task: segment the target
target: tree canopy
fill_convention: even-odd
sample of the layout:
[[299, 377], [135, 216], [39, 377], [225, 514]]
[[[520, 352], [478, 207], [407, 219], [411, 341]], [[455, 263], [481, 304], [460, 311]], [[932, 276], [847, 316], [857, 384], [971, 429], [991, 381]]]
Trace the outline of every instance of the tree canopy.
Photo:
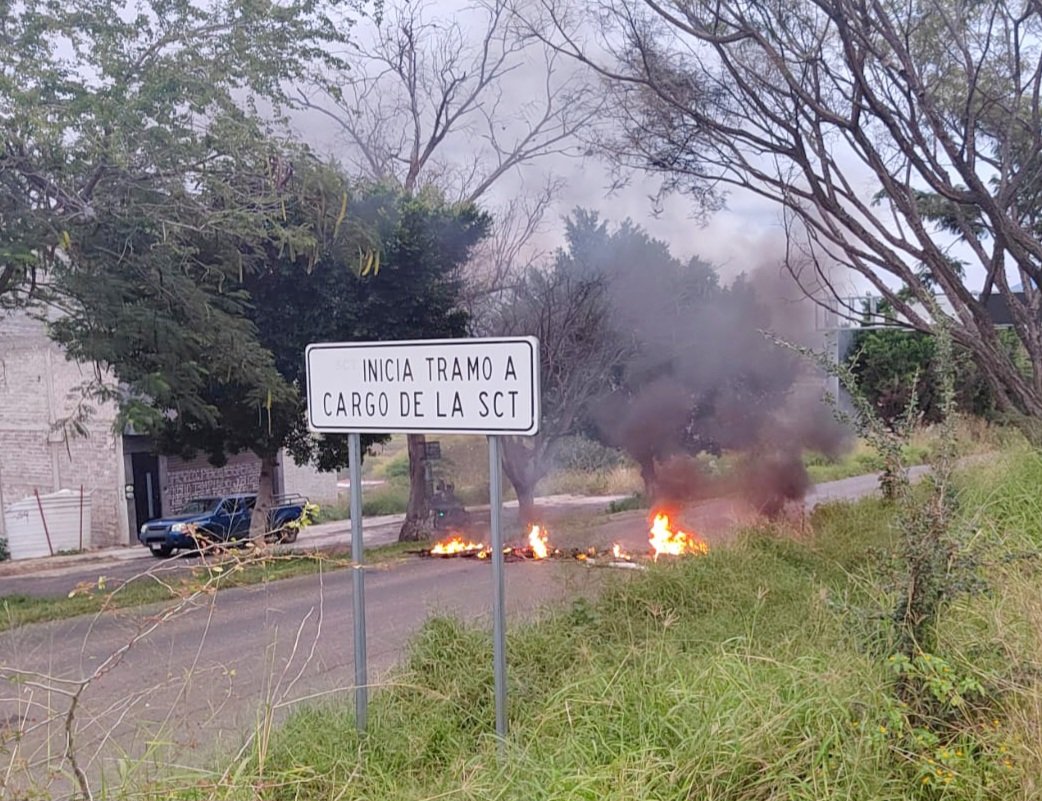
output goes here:
[[[860, 390], [885, 421], [892, 423], [900, 419], [913, 401], [923, 422], [938, 423], [943, 418], [942, 389], [938, 379], [937, 348], [935, 338], [926, 333], [897, 329], [862, 330], [855, 334], [846, 360], [856, 378]], [[997, 413], [994, 395], [988, 383], [967, 352], [959, 348], [955, 353], [955, 408], [962, 413], [984, 418], [994, 417]], [[1007, 331], [1000, 336], [1016, 360], [1018, 348], [1015, 335]]]
[[[59, 300], [67, 272], [99, 270], [98, 262], [116, 260], [145, 276], [155, 262], [164, 260], [195, 270], [194, 251], [205, 239], [207, 252], [197, 262], [226, 258], [244, 266], [252, 252], [241, 246], [276, 219], [281, 146], [272, 135], [287, 84], [311, 76], [345, 41], [352, 4], [338, 0], [292, 0], [278, 4], [232, 0], [198, 3], [187, 0], [151, 0], [131, 6], [114, 0], [0, 1], [0, 184], [0, 308], [24, 305], [34, 298]], [[260, 114], [258, 104], [275, 112]]]
[[[354, 274], [335, 253], [322, 257], [306, 271], [283, 259], [268, 271], [246, 278], [261, 344], [272, 352], [279, 374], [299, 391], [301, 405], [306, 401], [303, 352], [311, 342], [332, 341], [446, 338], [465, 336], [468, 318], [460, 303], [461, 271], [474, 247], [487, 232], [490, 222], [488, 216], [472, 204], [451, 204], [432, 189], [413, 196], [393, 186], [362, 184], [351, 194], [350, 213], [380, 244], [380, 273], [369, 277]], [[298, 414], [285, 442], [300, 461], [312, 460], [319, 469], [330, 470], [348, 466], [346, 437], [333, 435], [314, 437], [307, 431], [302, 414]]]
[[[607, 132], [601, 141], [618, 162], [659, 175], [666, 191], [683, 190], [713, 208], [732, 186], [776, 203], [789, 228], [788, 266], [813, 291], [823, 288], [841, 296], [833, 282], [849, 269], [884, 297], [911, 327], [930, 332], [941, 314], [957, 343], [969, 351], [1005, 410], [1042, 418], [1042, 263], [1037, 182], [1042, 144], [1042, 18], [1034, 4], [1020, 0], [986, 3], [969, 0], [920, 0], [864, 4], [848, 0], [705, 3], [683, 0], [665, 5], [647, 0], [580, 0], [581, 15], [570, 0], [541, 0], [531, 20], [533, 30], [602, 75], [611, 91], [622, 133]], [[1030, 375], [1024, 375], [1000, 340], [985, 304], [994, 289], [1010, 304], [1016, 334], [1031, 359]], [[596, 44], [583, 25], [593, 17], [606, 27]], [[860, 309], [840, 303], [841, 311], [856, 319]]]
[[286, 180], [280, 200], [279, 226], [295, 225], [306, 248], [296, 248], [279, 237], [264, 236], [243, 245], [258, 253], [249, 270], [231, 270], [226, 260], [202, 261], [206, 239], [192, 252], [201, 265], [194, 271], [158, 260], [145, 275], [116, 260], [98, 263], [97, 271], [76, 270], [63, 279], [76, 303], [74, 312], [52, 324], [53, 333], [73, 357], [98, 363], [114, 380], [99, 380], [93, 392], [116, 399], [135, 429], [156, 437], [161, 450], [189, 455], [202, 451], [217, 465], [234, 453], [250, 450], [262, 458], [261, 500], [267, 500], [275, 457], [284, 446], [299, 460], [330, 470], [347, 466], [346, 437], [313, 437], [305, 423], [306, 384], [302, 357], [307, 344], [318, 341], [450, 337], [464, 334], [467, 316], [459, 307], [459, 271], [474, 244], [487, 230], [488, 218], [471, 205], [451, 205], [431, 191], [412, 196], [384, 186], [350, 187], [335, 170], [303, 157]]

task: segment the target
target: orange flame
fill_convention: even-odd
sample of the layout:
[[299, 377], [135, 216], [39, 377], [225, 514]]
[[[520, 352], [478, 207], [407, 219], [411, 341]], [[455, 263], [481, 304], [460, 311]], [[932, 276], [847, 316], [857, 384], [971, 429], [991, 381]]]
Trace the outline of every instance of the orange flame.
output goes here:
[[545, 559], [549, 556], [548, 535], [537, 525], [533, 525], [528, 536], [528, 543], [536, 559]]
[[483, 545], [476, 543], [464, 541], [463, 537], [459, 535], [455, 535], [437, 543], [431, 548], [431, 554], [444, 555], [450, 555], [479, 552], [485, 549]]
[[655, 561], [661, 555], [673, 555], [694, 554], [703, 555], [708, 552], [708, 546], [700, 537], [679, 530], [675, 531], [671, 530], [670, 521], [668, 515], [664, 513], [657, 513], [649, 533], [649, 540]]
[[544, 559], [550, 555], [550, 544], [549, 537], [546, 532], [539, 526], [532, 526], [528, 533], [528, 547], [531, 548], [531, 555], [539, 559]]
[[614, 543], [611, 548], [612, 558], [616, 560], [628, 560], [631, 558], [629, 554], [623, 550], [622, 546], [618, 543]]

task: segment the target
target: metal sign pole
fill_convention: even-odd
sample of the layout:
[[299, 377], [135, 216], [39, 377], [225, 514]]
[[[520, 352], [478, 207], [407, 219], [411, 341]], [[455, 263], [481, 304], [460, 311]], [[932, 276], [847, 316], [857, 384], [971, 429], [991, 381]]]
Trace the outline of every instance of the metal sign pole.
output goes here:
[[348, 438], [349, 450], [350, 510], [353, 571], [353, 598], [354, 646], [356, 725], [361, 733], [366, 729], [368, 700], [364, 584], [364, 571], [363, 566], [364, 554], [362, 508], [361, 449], [359, 433], [349, 433]]
[[[492, 572], [494, 585], [493, 616], [496, 729], [501, 754], [505, 748], [507, 731], [505, 583], [502, 520], [502, 436], [536, 436], [540, 421], [540, 343], [536, 337], [493, 337], [468, 339], [310, 343], [305, 350], [308, 428], [317, 433], [349, 435], [352, 533], [356, 718], [359, 730], [366, 729], [367, 695], [362, 518], [361, 433], [465, 433], [489, 436]], [[429, 444], [428, 459], [435, 460], [439, 444], [436, 439]]]
[[503, 540], [501, 521], [502, 498], [500, 444], [498, 436], [488, 436], [490, 471], [489, 475], [491, 514], [491, 550], [493, 585], [493, 644], [496, 732], [502, 749], [507, 733], [506, 680], [506, 635]]

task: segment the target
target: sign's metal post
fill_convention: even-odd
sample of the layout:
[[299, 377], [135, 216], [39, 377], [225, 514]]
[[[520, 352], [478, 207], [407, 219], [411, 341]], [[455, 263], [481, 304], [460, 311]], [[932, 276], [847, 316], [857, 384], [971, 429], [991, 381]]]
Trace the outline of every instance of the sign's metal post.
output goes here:
[[356, 725], [360, 732], [364, 732], [367, 724], [368, 690], [367, 673], [364, 580], [364, 552], [362, 510], [361, 445], [359, 433], [348, 433], [349, 456], [351, 541], [353, 570], [353, 604]]
[[490, 474], [489, 475], [491, 515], [491, 551], [493, 586], [493, 648], [496, 733], [500, 742], [499, 746], [502, 751], [507, 733], [506, 649], [505, 589], [503, 542], [501, 519], [502, 499], [500, 443], [498, 436], [488, 436]]

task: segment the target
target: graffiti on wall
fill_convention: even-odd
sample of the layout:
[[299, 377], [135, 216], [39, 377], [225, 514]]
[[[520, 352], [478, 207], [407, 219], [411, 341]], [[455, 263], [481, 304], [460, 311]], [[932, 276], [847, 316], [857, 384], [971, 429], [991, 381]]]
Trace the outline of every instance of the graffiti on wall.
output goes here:
[[238, 463], [231, 463], [220, 468], [210, 466], [168, 470], [165, 501], [171, 511], [176, 514], [188, 501], [197, 498], [217, 497], [230, 494], [256, 492], [259, 478], [259, 461], [251, 460]]

